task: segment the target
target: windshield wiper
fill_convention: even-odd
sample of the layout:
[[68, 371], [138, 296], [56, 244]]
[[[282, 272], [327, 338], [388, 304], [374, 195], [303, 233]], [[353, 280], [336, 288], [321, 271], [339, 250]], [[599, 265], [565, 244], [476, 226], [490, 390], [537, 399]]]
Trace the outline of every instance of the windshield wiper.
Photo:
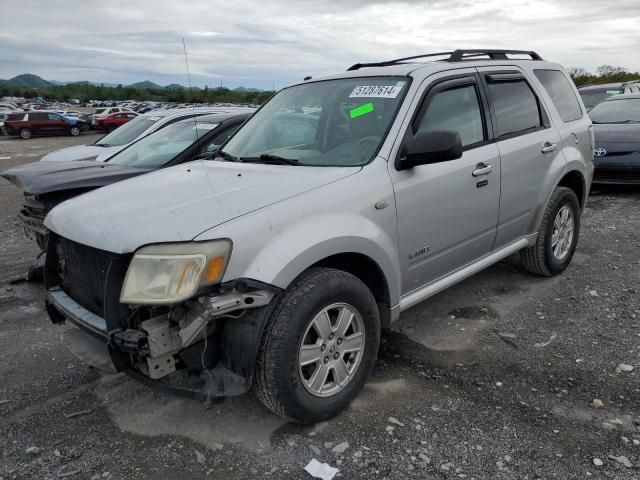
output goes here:
[[229, 161], [236, 162], [240, 161], [238, 158], [222, 150], [218, 150], [209, 154], [204, 154], [207, 155], [203, 158], [207, 158], [208, 155], [211, 155], [210, 159], [215, 159], [220, 158], [224, 160], [225, 161]]
[[110, 144], [102, 143], [96, 143], [95, 146], [104, 147], [108, 147], [112, 146]]
[[640, 123], [640, 120], [624, 120], [626, 121], [618, 122], [619, 123], [627, 124], [632, 123]]
[[280, 165], [291, 165], [298, 166], [302, 164], [296, 159], [290, 159], [274, 155], [268, 154], [263, 154], [258, 157], [244, 157], [239, 160], [247, 163], [260, 163]]

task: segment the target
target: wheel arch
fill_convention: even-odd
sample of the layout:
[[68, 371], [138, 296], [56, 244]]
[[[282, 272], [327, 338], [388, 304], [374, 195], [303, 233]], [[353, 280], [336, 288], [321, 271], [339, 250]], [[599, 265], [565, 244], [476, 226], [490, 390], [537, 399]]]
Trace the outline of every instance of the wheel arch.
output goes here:
[[320, 267], [331, 268], [344, 271], [353, 275], [363, 282], [372, 293], [379, 307], [381, 323], [384, 326], [388, 326], [391, 321], [390, 310], [391, 304], [391, 295], [389, 285], [386, 277], [382, 269], [375, 260], [368, 256], [361, 253], [349, 252], [347, 253], [340, 253], [329, 256], [315, 263], [310, 267]]
[[580, 204], [581, 209], [583, 209], [586, 203], [587, 194], [588, 196], [586, 181], [584, 176], [579, 170], [571, 170], [566, 172], [557, 184], [556, 187], [564, 187], [569, 188], [575, 192]]

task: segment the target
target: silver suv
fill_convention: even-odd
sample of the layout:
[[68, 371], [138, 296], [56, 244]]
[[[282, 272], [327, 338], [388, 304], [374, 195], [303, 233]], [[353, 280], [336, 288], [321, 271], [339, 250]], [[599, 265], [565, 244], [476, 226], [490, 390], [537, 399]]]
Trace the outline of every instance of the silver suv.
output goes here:
[[275, 94], [212, 158], [176, 166], [112, 185], [62, 203], [47, 216], [46, 225], [54, 233], [48, 246], [45, 284], [48, 310], [53, 323], [69, 322], [78, 328], [65, 330], [65, 343], [80, 356], [100, 368], [123, 372], [158, 388], [206, 401], [243, 393], [254, 387], [265, 405], [277, 414], [303, 424], [329, 418], [345, 408], [363, 387], [376, 359], [381, 331], [407, 309], [455, 283], [518, 251], [525, 269], [542, 276], [558, 275], [568, 267], [577, 246], [581, 215], [592, 180], [593, 128], [573, 84], [559, 65], [545, 62], [534, 52], [491, 50], [457, 51], [354, 66], [345, 73], [297, 84]]

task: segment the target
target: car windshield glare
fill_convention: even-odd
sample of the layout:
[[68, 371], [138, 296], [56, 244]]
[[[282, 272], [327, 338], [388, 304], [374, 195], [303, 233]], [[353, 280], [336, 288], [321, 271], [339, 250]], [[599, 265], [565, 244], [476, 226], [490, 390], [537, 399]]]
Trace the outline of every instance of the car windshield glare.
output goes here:
[[169, 162], [182, 153], [210, 130], [218, 126], [213, 123], [196, 123], [190, 121], [177, 123], [166, 127], [143, 138], [115, 155], [107, 161], [111, 164], [124, 165], [143, 168], [157, 168]]
[[602, 124], [631, 123], [640, 122], [640, 99], [616, 99], [602, 102], [589, 111], [589, 115], [593, 122]]
[[121, 146], [132, 142], [141, 134], [159, 120], [159, 117], [139, 116], [126, 123], [104, 137], [103, 137], [96, 143], [112, 146]]
[[297, 160], [299, 165], [318, 166], [355, 166], [367, 164], [376, 153], [386, 134], [406, 93], [409, 81], [407, 77], [384, 76], [380, 77], [360, 77], [313, 82], [298, 85], [282, 90], [264, 105], [222, 148], [225, 152], [239, 159], [258, 160], [265, 155], [290, 160]]

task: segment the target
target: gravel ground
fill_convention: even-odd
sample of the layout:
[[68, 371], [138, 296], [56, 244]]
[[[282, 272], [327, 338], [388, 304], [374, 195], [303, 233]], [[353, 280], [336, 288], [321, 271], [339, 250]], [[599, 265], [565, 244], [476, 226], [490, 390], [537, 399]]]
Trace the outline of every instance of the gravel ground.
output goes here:
[[[42, 478], [103, 479], [192, 479], [311, 478], [302, 469], [313, 457], [340, 469], [339, 478], [454, 478], [497, 479], [640, 478], [640, 188], [619, 188], [594, 191], [584, 214], [581, 239], [572, 267], [562, 276], [552, 279], [536, 278], [523, 273], [514, 260], [504, 261], [403, 314], [393, 329], [384, 333], [379, 360], [369, 384], [348, 410], [331, 421], [309, 427], [287, 424], [266, 411], [252, 394], [229, 400], [210, 409], [190, 401], [161, 395], [121, 375], [103, 375], [80, 363], [58, 343], [61, 327], [50, 325], [44, 312], [41, 285], [19, 282], [36, 250], [14, 219], [22, 195], [14, 186], [4, 181], [0, 183], [0, 456], [0, 480]], [[80, 138], [60, 137], [24, 141], [0, 139], [0, 169], [35, 160], [48, 151], [72, 144], [93, 141], [88, 134]], [[636, 367], [631, 372], [616, 370], [620, 363]]]

